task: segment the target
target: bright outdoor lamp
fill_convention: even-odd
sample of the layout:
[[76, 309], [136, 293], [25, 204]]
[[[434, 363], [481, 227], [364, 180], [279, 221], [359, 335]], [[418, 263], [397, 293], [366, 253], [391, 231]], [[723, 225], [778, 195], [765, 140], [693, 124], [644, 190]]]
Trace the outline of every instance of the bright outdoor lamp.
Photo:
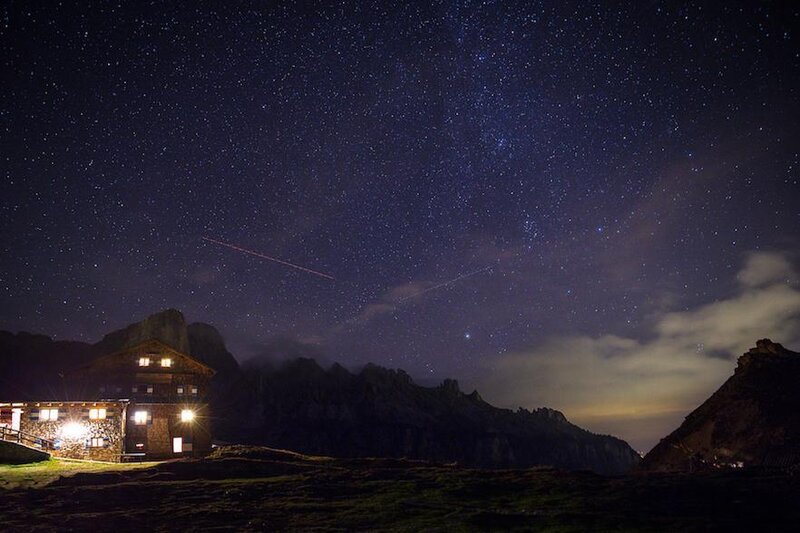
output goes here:
[[61, 436], [66, 440], [78, 440], [84, 437], [86, 433], [86, 429], [81, 423], [77, 422], [67, 422], [61, 430]]

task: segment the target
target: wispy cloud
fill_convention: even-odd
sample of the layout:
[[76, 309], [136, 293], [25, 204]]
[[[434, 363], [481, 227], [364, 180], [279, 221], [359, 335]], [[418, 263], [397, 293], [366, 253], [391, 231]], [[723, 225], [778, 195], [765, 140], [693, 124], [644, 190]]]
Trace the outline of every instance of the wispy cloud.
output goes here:
[[575, 336], [552, 338], [538, 347], [493, 359], [477, 385], [487, 399], [509, 407], [546, 405], [561, 409], [575, 421], [597, 431], [616, 432], [639, 448], [648, 448], [673, 429], [681, 419], [719, 386], [733, 371], [734, 359], [762, 337], [770, 337], [789, 346], [800, 340], [800, 292], [795, 271], [787, 257], [781, 254], [760, 252], [749, 255], [737, 276], [740, 283], [734, 294], [726, 298], [686, 311], [661, 312], [656, 318], [648, 339], [644, 341], [613, 335], [599, 337]]
[[376, 301], [365, 306], [358, 315], [348, 321], [348, 323], [361, 326], [370, 322], [374, 319], [382, 315], [395, 312], [400, 304], [404, 301], [413, 298], [417, 295], [422, 293], [434, 286], [435, 282], [417, 281], [411, 281], [406, 283], [392, 287], [377, 299]]
[[797, 282], [797, 273], [796, 273], [787, 257], [783, 254], [772, 252], [757, 252], [749, 255], [744, 267], [736, 277], [744, 286], [751, 287], [757, 287], [778, 282]]
[[359, 314], [348, 322], [352, 324], [363, 325], [382, 315], [396, 311], [401, 304], [421, 298], [428, 292], [445, 288], [466, 279], [491, 270], [495, 265], [488, 265], [476, 270], [462, 274], [452, 279], [441, 282], [421, 281], [412, 281], [393, 287], [380, 297], [376, 302], [368, 304]]

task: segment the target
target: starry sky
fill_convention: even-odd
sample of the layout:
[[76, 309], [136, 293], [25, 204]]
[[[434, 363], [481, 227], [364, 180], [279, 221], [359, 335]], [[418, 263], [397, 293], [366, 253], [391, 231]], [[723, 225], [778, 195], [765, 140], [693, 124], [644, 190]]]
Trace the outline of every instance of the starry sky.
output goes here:
[[[60, 339], [99, 340], [104, 333], [171, 306], [220, 329], [239, 360], [263, 354], [277, 337], [312, 345], [329, 359], [355, 367], [368, 361], [404, 369], [425, 384], [453, 376], [501, 406], [556, 407], [587, 428], [619, 434], [640, 448], [650, 447], [731, 373], [738, 355], [764, 336], [799, 349], [800, 286], [796, 251], [800, 240], [799, 9], [777, 3], [595, 2], [183, 2], [8, 2], [0, 6], [0, 92], [0, 329], [42, 332]], [[214, 239], [326, 274], [331, 279], [220, 245]]]

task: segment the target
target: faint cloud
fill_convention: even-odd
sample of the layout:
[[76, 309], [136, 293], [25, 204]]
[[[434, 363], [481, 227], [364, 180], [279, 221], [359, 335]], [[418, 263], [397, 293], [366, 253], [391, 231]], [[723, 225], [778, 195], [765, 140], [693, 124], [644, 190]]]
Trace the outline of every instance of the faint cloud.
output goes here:
[[243, 365], [260, 367], [277, 365], [285, 361], [301, 358], [312, 358], [324, 365], [326, 360], [322, 351], [314, 338], [299, 338], [289, 335], [276, 335], [262, 342], [253, 344], [249, 350], [253, 355], [245, 361]]
[[411, 281], [391, 288], [379, 298], [377, 302], [369, 304], [363, 308], [361, 312], [355, 317], [349, 320], [348, 323], [363, 326], [380, 316], [396, 311], [398, 304], [404, 300], [411, 298], [433, 285], [432, 282]]
[[198, 286], [206, 285], [215, 282], [219, 276], [219, 272], [217, 269], [209, 268], [201, 268], [196, 269], [190, 274], [189, 279]]
[[388, 303], [374, 303], [366, 306], [356, 317], [352, 319], [352, 323], [365, 324], [377, 317], [381, 315], [393, 312], [396, 308], [396, 306]]
[[487, 400], [509, 407], [532, 407], [546, 405], [562, 410], [576, 422], [597, 431], [615, 431], [639, 449], [647, 449], [672, 430], [682, 417], [695, 408], [732, 374], [734, 357], [744, 352], [760, 338], [767, 337], [790, 346], [800, 340], [800, 290], [784, 281], [797, 275], [786, 257], [776, 253], [754, 253], [749, 256], [737, 277], [742, 282], [736, 293], [727, 298], [688, 311], [661, 312], [656, 316], [651, 337], [646, 342], [614, 335], [598, 337], [574, 336], [555, 338], [531, 350], [505, 355], [491, 361], [485, 377], [475, 383]]
[[795, 274], [791, 264], [785, 255], [774, 252], [759, 252], [750, 254], [747, 259], [745, 266], [736, 278], [744, 285], [750, 287], [756, 287], [775, 282], [788, 282]]
[[391, 288], [384, 296], [382, 300], [396, 303], [414, 296], [424, 290], [432, 286], [435, 283], [424, 281], [411, 281]]

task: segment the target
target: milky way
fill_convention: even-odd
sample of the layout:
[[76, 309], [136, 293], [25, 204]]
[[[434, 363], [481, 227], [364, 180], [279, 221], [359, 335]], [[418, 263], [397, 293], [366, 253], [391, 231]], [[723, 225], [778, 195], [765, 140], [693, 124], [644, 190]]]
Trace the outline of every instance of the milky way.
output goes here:
[[[418, 379], [452, 377], [491, 388], [510, 357], [548, 358], [557, 339], [613, 337], [649, 346], [671, 313], [686, 313], [758, 290], [737, 280], [757, 251], [768, 251], [795, 265], [800, 223], [798, 180], [798, 10], [769, 4], [726, 2], [711, 6], [639, 1], [622, 8], [598, 2], [545, 2], [353, 2], [348, 4], [236, 2], [152, 6], [138, 2], [66, 4], [6, 2], [2, 8], [2, 182], [0, 186], [0, 328], [94, 341], [108, 331], [170, 306], [219, 327], [240, 359], [259, 354], [269, 338], [286, 334], [317, 345], [331, 358], [353, 366], [369, 361], [406, 369]], [[328, 273], [336, 282], [198, 243], [203, 235], [225, 236], [225, 240]], [[361, 311], [495, 263], [494, 273], [447, 286], [391, 313]], [[527, 384], [502, 381], [498, 388], [523, 390]]]

